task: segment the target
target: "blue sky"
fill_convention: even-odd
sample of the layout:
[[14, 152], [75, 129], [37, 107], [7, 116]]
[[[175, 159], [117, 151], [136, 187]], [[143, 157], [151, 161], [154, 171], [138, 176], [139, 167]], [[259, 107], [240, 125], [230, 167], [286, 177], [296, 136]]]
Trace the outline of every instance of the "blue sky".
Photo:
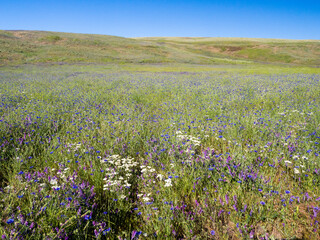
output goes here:
[[73, 0], [0, 0], [0, 30], [42, 30], [68, 32], [106, 34], [127, 37], [159, 36], [238, 37], [276, 38], [295, 39], [320, 39], [320, 0], [306, 0], [302, 1], [292, 0], [288, 1], [282, 0], [250, 0], [242, 1], [232, 0], [228, 1], [182, 0], [161, 1], [155, 0], [147, 0], [123, 1], [117, 0], [109, 1], [93, 0], [89, 1]]

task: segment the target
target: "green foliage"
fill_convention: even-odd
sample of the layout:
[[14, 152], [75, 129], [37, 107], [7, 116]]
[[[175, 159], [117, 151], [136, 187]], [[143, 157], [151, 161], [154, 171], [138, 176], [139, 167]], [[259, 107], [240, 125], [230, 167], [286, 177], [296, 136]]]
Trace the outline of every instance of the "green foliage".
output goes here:
[[291, 56], [286, 54], [279, 54], [273, 53], [271, 49], [252, 49], [248, 48], [250, 49], [243, 49], [237, 52], [238, 55], [241, 56], [245, 56], [250, 59], [254, 59], [267, 62], [278, 62], [289, 63], [293, 61], [295, 59]]
[[56, 42], [60, 40], [62, 40], [62, 38], [60, 36], [56, 35], [50, 35], [40, 38], [40, 42], [41, 41]]
[[14, 38], [14, 36], [11, 32], [0, 30], [0, 38]]

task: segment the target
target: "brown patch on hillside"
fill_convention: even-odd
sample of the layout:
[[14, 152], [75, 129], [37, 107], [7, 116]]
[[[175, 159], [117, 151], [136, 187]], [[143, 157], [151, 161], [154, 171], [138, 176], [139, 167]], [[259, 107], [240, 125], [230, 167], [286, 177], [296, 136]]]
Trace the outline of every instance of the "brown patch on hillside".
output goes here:
[[226, 50], [224, 51], [229, 52], [234, 52], [239, 51], [243, 49], [243, 47], [237, 46], [229, 46], [225, 47]]
[[208, 50], [213, 53], [220, 53], [221, 51], [222, 50], [216, 47], [210, 46], [205, 49]]

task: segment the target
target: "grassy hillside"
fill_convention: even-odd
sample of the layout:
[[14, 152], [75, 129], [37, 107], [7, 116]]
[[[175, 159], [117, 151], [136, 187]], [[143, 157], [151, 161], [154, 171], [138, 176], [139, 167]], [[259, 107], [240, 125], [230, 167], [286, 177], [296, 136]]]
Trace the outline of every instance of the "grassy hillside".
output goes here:
[[244, 59], [266, 63], [289, 63], [301, 65], [320, 65], [320, 41], [316, 40], [293, 40], [271, 39], [260, 39], [238, 38], [199, 38], [155, 37], [153, 38], [137, 38], [137, 39], [160, 44], [210, 57], [215, 57], [237, 59]]
[[155, 44], [142, 43], [136, 40], [110, 36], [82, 34], [61, 33], [53, 32], [27, 31], [0, 31], [0, 62], [5, 63], [27, 63], [50, 62], [96, 62], [100, 63], [113, 62], [140, 62], [154, 59], [158, 62], [166, 61], [166, 57], [167, 53], [160, 47], [154, 47]]
[[277, 63], [308, 66], [320, 66], [320, 41], [314, 40], [307, 41], [254, 39], [232, 38], [139, 38], [132, 39], [105, 35], [81, 34], [38, 31], [0, 31], [0, 65], [7, 65], [29, 63], [55, 63], [59, 62], [70, 63], [147, 63], [178, 63], [201, 64], [248, 64], [257, 62], [264, 63]]

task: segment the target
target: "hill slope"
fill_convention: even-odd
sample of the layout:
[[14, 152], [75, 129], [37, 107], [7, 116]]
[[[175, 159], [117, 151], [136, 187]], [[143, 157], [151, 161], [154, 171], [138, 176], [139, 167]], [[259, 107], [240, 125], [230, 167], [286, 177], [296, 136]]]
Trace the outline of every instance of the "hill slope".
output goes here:
[[214, 57], [238, 59], [243, 59], [267, 63], [287, 63], [307, 65], [320, 65], [320, 40], [293, 40], [271, 39], [229, 38], [194, 38], [154, 37], [152, 38], [135, 38], [137, 39], [162, 44], [178, 49], [182, 49], [190, 52], [199, 54], [210, 57]]
[[126, 38], [104, 35], [82, 34], [39, 31], [0, 31], [0, 65], [31, 63], [55, 63], [59, 62], [76, 63], [82, 62], [87, 63], [106, 63], [110, 62], [119, 63], [168, 63], [173, 62], [180, 63], [203, 64], [246, 64], [255, 62], [268, 63], [278, 63], [299, 65], [320, 66], [320, 41], [314, 40], [280, 40], [229, 38], [167, 38], [163, 37], [149, 38]]

